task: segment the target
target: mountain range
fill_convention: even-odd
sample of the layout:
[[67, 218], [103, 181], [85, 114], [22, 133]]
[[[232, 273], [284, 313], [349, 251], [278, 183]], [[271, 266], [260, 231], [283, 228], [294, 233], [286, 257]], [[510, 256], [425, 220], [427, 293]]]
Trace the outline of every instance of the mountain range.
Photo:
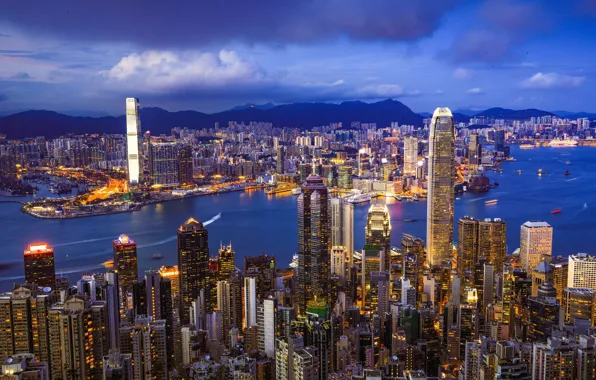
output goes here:
[[[433, 116], [429, 113], [416, 113], [399, 101], [388, 99], [383, 101], [372, 103], [357, 101], [344, 102], [340, 104], [322, 103], [297, 103], [281, 105], [266, 104], [260, 105], [248, 104], [217, 113], [209, 114], [191, 110], [172, 112], [156, 107], [146, 107], [141, 109], [142, 129], [155, 135], [170, 134], [172, 127], [185, 127], [194, 129], [211, 128], [217, 122], [222, 126], [227, 126], [229, 121], [248, 122], [252, 121], [269, 122], [278, 127], [290, 127], [307, 128], [325, 125], [335, 122], [342, 122], [345, 127], [349, 127], [352, 121], [359, 121], [363, 123], [375, 123], [380, 126], [386, 126], [395, 121], [402, 125], [422, 126], [423, 118]], [[125, 133], [125, 116], [105, 116], [101, 113], [86, 113], [86, 111], [73, 111], [62, 113], [44, 110], [29, 110], [4, 116], [0, 115], [0, 133], [14, 139], [37, 136], [51, 138], [71, 133], [75, 134], [94, 133]], [[525, 119], [547, 115], [556, 115], [573, 119], [579, 117], [596, 118], [596, 114], [576, 113], [561, 111], [554, 113], [535, 109], [515, 110], [500, 108], [491, 108], [473, 115], [509, 119]], [[467, 122], [470, 118], [469, 111], [453, 112], [455, 122]]]

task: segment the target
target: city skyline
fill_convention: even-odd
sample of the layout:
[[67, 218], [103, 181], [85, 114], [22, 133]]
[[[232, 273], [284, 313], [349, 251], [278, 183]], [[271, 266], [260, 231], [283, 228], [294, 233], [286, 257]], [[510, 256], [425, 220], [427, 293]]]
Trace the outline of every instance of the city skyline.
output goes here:
[[[194, 5], [181, 0], [167, 5], [154, 4], [134, 11], [138, 17], [155, 20], [150, 27], [141, 22], [132, 29], [130, 20], [121, 16], [134, 10], [105, 4], [98, 8], [75, 2], [63, 2], [48, 10], [54, 16], [47, 19], [30, 17], [28, 8], [16, 3], [4, 9], [0, 25], [0, 56], [4, 65], [0, 74], [0, 110], [43, 108], [64, 111], [83, 109], [119, 114], [121, 108], [114, 99], [136, 93], [150, 106], [161, 105], [171, 110], [192, 109], [211, 111], [227, 109], [240, 104], [273, 102], [277, 104], [306, 101], [374, 100], [390, 97], [405, 99], [417, 112], [430, 111], [436, 103], [448, 104], [452, 109], [479, 109], [496, 105], [511, 108], [534, 108], [594, 111], [587, 95], [593, 85], [594, 40], [596, 9], [590, 0], [554, 1], [544, 4], [520, 0], [452, 1], [419, 3], [374, 1], [366, 4], [349, 3], [342, 6], [342, 12], [334, 12], [335, 2], [327, 0], [315, 6], [307, 2], [247, 7], [230, 0], [223, 6], [206, 6], [197, 11]], [[241, 22], [219, 22], [215, 28], [212, 22], [233, 18], [237, 13]], [[104, 30], [104, 21], [113, 25], [110, 31]], [[97, 11], [105, 16], [101, 23], [97, 21]], [[190, 14], [199, 15], [199, 20], [188, 18]]]

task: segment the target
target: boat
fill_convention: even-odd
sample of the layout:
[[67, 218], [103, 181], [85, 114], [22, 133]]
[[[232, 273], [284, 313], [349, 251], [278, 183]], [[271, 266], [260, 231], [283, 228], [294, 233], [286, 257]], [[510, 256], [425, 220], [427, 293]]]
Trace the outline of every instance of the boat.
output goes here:
[[573, 139], [554, 139], [549, 142], [548, 146], [551, 147], [573, 147], [578, 145], [578, 141]]
[[566, 162], [565, 160], [565, 164], [568, 165], [572, 165], [573, 163], [571, 161], [567, 160]]
[[156, 253], [152, 255], [152, 259], [157, 260], [164, 258], [162, 257], [164, 256], [158, 253]]
[[522, 174], [522, 170], [519, 169], [515, 171], [517, 175], [518, 174]]
[[359, 194], [361, 195], [356, 195], [351, 197], [347, 200], [349, 203], [356, 204], [368, 202], [372, 199], [371, 198], [370, 194]]
[[569, 176], [570, 174], [568, 170], [566, 170], [564, 174], [565, 176]]
[[299, 187], [292, 189], [292, 195], [300, 195], [302, 193], [302, 189]]
[[559, 209], [555, 209], [551, 211], [551, 214], [557, 214], [561, 212], [563, 210]]
[[522, 144], [518, 147], [520, 147], [520, 149], [532, 149], [536, 146], [529, 144]]
[[485, 205], [493, 205], [497, 203], [499, 201], [495, 199], [492, 200], [489, 200], [485, 202]]
[[548, 172], [541, 170], [543, 169], [538, 169], [537, 173], [539, 176], [544, 174], [548, 174]]
[[112, 259], [105, 261], [103, 264], [104, 267], [107, 268], [112, 268], [114, 265], [114, 260]]
[[415, 222], [418, 220], [416, 219], [405, 219], [404, 222]]
[[458, 197], [457, 196], [456, 200], [460, 200], [462, 198]]

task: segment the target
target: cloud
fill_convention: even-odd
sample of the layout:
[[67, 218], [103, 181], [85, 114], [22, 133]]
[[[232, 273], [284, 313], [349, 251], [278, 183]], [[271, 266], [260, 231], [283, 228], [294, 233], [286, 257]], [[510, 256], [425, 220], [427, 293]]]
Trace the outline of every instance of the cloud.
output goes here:
[[443, 95], [444, 93], [444, 91], [440, 89], [438, 89], [432, 93], [435, 95]]
[[33, 78], [26, 72], [19, 72], [15, 74], [9, 79], [16, 80], [28, 80]]
[[579, 76], [564, 75], [552, 72], [553, 73], [544, 73], [540, 72], [535, 74], [521, 83], [521, 87], [525, 89], [558, 89], [575, 88], [580, 86], [585, 81], [585, 77]]
[[7, 96], [4, 94], [0, 94], [0, 102], [5, 101], [7, 101], [9, 99], [8, 96]]
[[265, 72], [256, 63], [243, 59], [234, 51], [222, 50], [217, 54], [207, 52], [185, 51], [187, 52], [159, 51], [151, 50], [139, 54], [135, 53], [124, 57], [111, 69], [100, 73], [110, 84], [132, 88], [143, 88], [152, 92], [161, 92], [184, 87], [200, 86], [207, 87], [218, 87], [227, 85], [254, 84], [267, 80]]
[[85, 41], [128, 42], [151, 48], [200, 46], [207, 43], [228, 41], [279, 43], [308, 42], [345, 37], [355, 40], [411, 41], [430, 35], [438, 28], [445, 13], [453, 8], [462, 0], [428, 0], [423, 2], [407, 0], [322, 0], [318, 1], [304, 0], [257, 0], [248, 2], [243, 0], [221, 0], [214, 2], [175, 0], [164, 2], [160, 0], [149, 0], [142, 3], [107, 1], [98, 6], [96, 3], [76, 0], [62, 0], [44, 9], [43, 16], [35, 14], [26, 2], [14, 0], [5, 0], [9, 3], [3, 8], [2, 17], [18, 27], [40, 34], [50, 34]]
[[[543, 10], [545, 6], [536, 1], [528, 1], [496, 0], [487, 0], [481, 11], [481, 15], [491, 26], [501, 30], [517, 32], [528, 30], [544, 29], [551, 21], [547, 19], [548, 15]], [[540, 22], [534, 22], [531, 20], [540, 20]]]
[[480, 94], [484, 94], [484, 92], [481, 88], [477, 87], [473, 88], [472, 88], [466, 91], [467, 94], [472, 94], [476, 95]]
[[462, 68], [456, 68], [453, 73], [453, 77], [456, 79], [465, 79], [469, 78], [471, 73], [469, 70]]

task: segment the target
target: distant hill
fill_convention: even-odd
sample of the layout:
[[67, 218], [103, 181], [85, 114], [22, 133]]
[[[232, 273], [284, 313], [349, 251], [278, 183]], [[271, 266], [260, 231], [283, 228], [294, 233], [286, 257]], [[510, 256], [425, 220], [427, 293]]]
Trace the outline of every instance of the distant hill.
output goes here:
[[[141, 108], [142, 130], [149, 130], [154, 135], [169, 134], [172, 127], [184, 127], [196, 129], [213, 127], [216, 121], [225, 126], [229, 121], [248, 122], [254, 121], [269, 122], [276, 126], [307, 128], [338, 122], [348, 125], [353, 121], [376, 123], [380, 126], [387, 126], [395, 120], [401, 125], [410, 125], [421, 126], [423, 118], [399, 101], [389, 99], [374, 103], [366, 103], [358, 101], [344, 102], [340, 104], [320, 103], [298, 103], [276, 106], [263, 110], [251, 107], [235, 110], [230, 110], [213, 114], [208, 114], [195, 111], [184, 111], [172, 112], [159, 108]], [[125, 133], [125, 116], [88, 117], [72, 116], [44, 110], [31, 110], [0, 118], [0, 132], [12, 139], [37, 136], [55, 137], [70, 133]]]
[[532, 117], [539, 117], [548, 115], [553, 116], [557, 116], [550, 112], [534, 109], [516, 110], [506, 109], [497, 107], [495, 108], [490, 108], [473, 116], [495, 117], [493, 118], [509, 119], [524, 120], [529, 119]]
[[553, 111], [554, 114], [558, 116], [563, 118], [574, 119], [581, 118], [596, 119], [596, 113], [579, 112], [557, 111]]
[[265, 104], [259, 105], [248, 103], [244, 105], [231, 108], [229, 111], [235, 111], [253, 108], [260, 110], [266, 110], [275, 107], [274, 103], [269, 102]]

